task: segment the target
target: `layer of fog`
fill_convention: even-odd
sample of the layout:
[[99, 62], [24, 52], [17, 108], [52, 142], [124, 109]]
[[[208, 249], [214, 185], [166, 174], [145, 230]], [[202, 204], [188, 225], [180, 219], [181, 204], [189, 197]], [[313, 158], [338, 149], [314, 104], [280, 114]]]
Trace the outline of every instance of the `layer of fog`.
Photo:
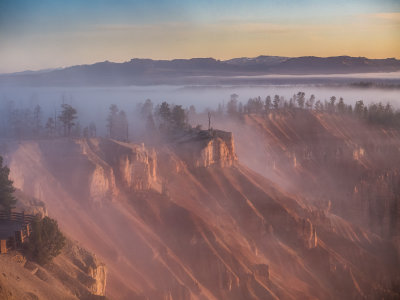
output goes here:
[[337, 87], [333, 88], [297, 85], [269, 85], [267, 86], [141, 86], [119, 87], [76, 87], [64, 88], [50, 87], [40, 88], [30, 87], [20, 88], [14, 87], [0, 88], [0, 98], [2, 102], [12, 100], [17, 104], [24, 106], [31, 104], [40, 104], [46, 108], [58, 107], [63, 100], [83, 111], [88, 111], [95, 113], [112, 103], [128, 108], [149, 98], [155, 103], [166, 101], [185, 106], [195, 105], [197, 109], [202, 110], [209, 108], [215, 109], [219, 103], [229, 100], [231, 94], [235, 93], [239, 95], [239, 101], [246, 102], [251, 97], [260, 96], [264, 98], [268, 95], [272, 96], [276, 94], [289, 98], [297, 92], [302, 91], [309, 95], [314, 94], [318, 100], [327, 100], [332, 96], [343, 97], [346, 103], [353, 104], [358, 100], [362, 100], [366, 103], [377, 102], [389, 102], [395, 107], [400, 107], [400, 89], [384, 89]]
[[298, 75], [292, 75], [270, 74], [265, 75], [245, 76], [234, 76], [237, 78], [327, 78], [336, 79], [334, 78], [363, 79], [400, 79], [400, 72], [388, 72], [382, 73], [361, 73], [339, 74], [320, 74]]
[[249, 98], [260, 96], [264, 99], [268, 95], [272, 96], [277, 94], [288, 99], [301, 90], [305, 92], [307, 97], [314, 93], [317, 100], [329, 100], [330, 96], [343, 97], [346, 104], [353, 104], [358, 100], [363, 100], [366, 104], [380, 101], [384, 103], [390, 102], [396, 108], [400, 108], [400, 89], [371, 89], [340, 87], [332, 88], [300, 85], [238, 86], [165, 86], [100, 87], [28, 87], [22, 88], [12, 87], [0, 88], [0, 109], [5, 107], [6, 102], [13, 101], [14, 108], [33, 108], [37, 103], [41, 106], [44, 120], [53, 116], [60, 111], [60, 105], [64, 102], [71, 105], [77, 109], [80, 124], [86, 126], [91, 122], [95, 122], [99, 134], [105, 134], [105, 124], [110, 104], [115, 104], [121, 109], [125, 110], [130, 121], [130, 126], [134, 126], [135, 111], [138, 104], [150, 99], [156, 104], [166, 101], [186, 108], [193, 104], [198, 113], [208, 108], [216, 109], [219, 103], [228, 103], [231, 94], [236, 93], [239, 101], [246, 103]]

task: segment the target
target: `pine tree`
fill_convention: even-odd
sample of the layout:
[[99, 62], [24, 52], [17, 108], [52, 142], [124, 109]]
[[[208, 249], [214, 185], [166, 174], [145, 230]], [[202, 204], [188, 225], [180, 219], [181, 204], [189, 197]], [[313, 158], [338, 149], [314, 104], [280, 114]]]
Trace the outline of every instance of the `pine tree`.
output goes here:
[[170, 129], [171, 117], [171, 111], [168, 103], [166, 102], [162, 102], [160, 106], [158, 106], [157, 115], [160, 121], [160, 129], [168, 131]]
[[113, 104], [109, 107], [109, 114], [107, 120], [107, 128], [109, 133], [109, 137], [113, 139], [117, 137], [116, 136], [117, 131], [116, 131], [118, 116], [119, 109], [118, 109], [117, 105]]
[[51, 117], [49, 117], [46, 123], [45, 127], [47, 132], [47, 136], [52, 137], [53, 137], [56, 128], [55, 127], [55, 122], [53, 118]]
[[171, 119], [172, 123], [175, 128], [180, 129], [184, 128], [186, 124], [186, 116], [185, 111], [182, 107], [181, 105], [175, 105], [172, 110], [171, 113]]
[[33, 132], [34, 136], [39, 136], [41, 132], [42, 126], [42, 112], [41, 107], [40, 105], [36, 105], [33, 112]]
[[237, 94], [233, 94], [230, 96], [230, 100], [227, 104], [227, 112], [229, 116], [235, 116], [237, 115], [238, 107], [238, 96]]
[[303, 92], [298, 92], [296, 99], [296, 100], [298, 104], [299, 108], [303, 109], [304, 108], [305, 100], [305, 93]]
[[118, 114], [117, 121], [117, 139], [123, 141], [128, 141], [129, 139], [129, 125], [126, 114], [124, 110], [120, 110]]
[[76, 124], [73, 122], [77, 117], [77, 112], [75, 108], [74, 108], [70, 105], [66, 104], [62, 104], [62, 110], [61, 115], [57, 118], [63, 123], [64, 131], [64, 136], [70, 136], [71, 131], [72, 127]]
[[280, 98], [279, 95], [275, 95], [274, 97], [273, 104], [274, 109], [277, 110], [279, 107], [280, 102]]
[[60, 254], [62, 249], [65, 245], [66, 241], [65, 237], [59, 229], [57, 221], [48, 217], [44, 217], [43, 219], [36, 217], [32, 223], [32, 233], [29, 238], [29, 242], [25, 246], [25, 253], [26, 255], [40, 264], [45, 264], [51, 261], [55, 257]]
[[16, 201], [17, 201], [13, 195], [13, 194], [15, 190], [13, 186], [13, 182], [9, 179], [9, 174], [10, 170], [7, 166], [3, 166], [3, 159], [0, 155], [0, 205], [4, 209], [8, 211], [15, 207]]
[[346, 106], [344, 102], [343, 98], [340, 98], [338, 104], [337, 103], [337, 108], [339, 112], [340, 113], [344, 113], [346, 109]]

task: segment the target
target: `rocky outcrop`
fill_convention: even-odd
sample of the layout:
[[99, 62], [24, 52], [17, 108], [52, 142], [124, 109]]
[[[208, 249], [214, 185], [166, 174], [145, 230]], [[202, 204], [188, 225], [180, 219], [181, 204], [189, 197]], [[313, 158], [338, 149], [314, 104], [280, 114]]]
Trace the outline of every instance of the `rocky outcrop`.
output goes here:
[[90, 197], [94, 203], [100, 203], [105, 200], [113, 199], [117, 193], [114, 174], [112, 169], [108, 170], [108, 172], [102, 167], [99, 165], [95, 165], [95, 169], [89, 179], [89, 191]]
[[103, 296], [105, 295], [106, 285], [106, 274], [107, 274], [105, 265], [103, 264], [95, 264], [94, 267], [89, 267], [88, 274], [88, 275], [94, 279], [94, 284], [90, 287], [90, 291], [93, 293], [91, 294]]
[[203, 130], [201, 131], [196, 131], [193, 133], [188, 134], [178, 140], [175, 147], [179, 156], [191, 167], [208, 167], [214, 165], [222, 167], [231, 166], [237, 159], [234, 146], [233, 133], [219, 130]]
[[129, 190], [133, 191], [142, 190], [148, 190], [156, 179], [156, 155], [154, 150], [147, 150], [143, 145], [140, 147], [135, 147], [130, 155], [125, 155], [119, 158], [119, 171], [123, 181]]
[[301, 235], [303, 239], [306, 248], [308, 249], [312, 249], [317, 247], [318, 245], [318, 239], [316, 229], [308, 218], [302, 221], [302, 230]]
[[231, 166], [236, 159], [234, 148], [233, 136], [231, 132], [217, 131], [213, 130], [211, 133], [212, 138], [207, 142], [206, 146], [202, 149], [200, 153], [200, 157], [195, 161], [195, 166], [207, 167], [211, 165], [227, 166]]
[[89, 252], [85, 249], [81, 247], [77, 244], [72, 242], [68, 242], [67, 245], [63, 251], [63, 255], [69, 260], [76, 266], [77, 271], [71, 275], [76, 277], [78, 279], [83, 279], [82, 284], [88, 289], [91, 294], [101, 296], [105, 296], [106, 286], [106, 281], [107, 271], [106, 266], [97, 259], [96, 255]]
[[144, 146], [144, 144], [138, 145], [111, 140], [100, 139], [87, 141], [90, 143], [93, 150], [105, 163], [111, 167], [115, 176], [123, 189], [130, 191], [148, 190], [152, 188], [157, 189], [159, 185], [157, 178], [157, 156], [154, 149], [149, 149]]
[[105, 201], [111, 201], [116, 198], [118, 194], [118, 190], [115, 183], [115, 176], [112, 167], [99, 156], [96, 150], [98, 150], [98, 139], [92, 139], [88, 140], [84, 139], [82, 140], [77, 140], [77, 143], [80, 144], [82, 153], [93, 165], [93, 169], [89, 172], [92, 173], [88, 175], [89, 185], [89, 196], [93, 204], [101, 205]]

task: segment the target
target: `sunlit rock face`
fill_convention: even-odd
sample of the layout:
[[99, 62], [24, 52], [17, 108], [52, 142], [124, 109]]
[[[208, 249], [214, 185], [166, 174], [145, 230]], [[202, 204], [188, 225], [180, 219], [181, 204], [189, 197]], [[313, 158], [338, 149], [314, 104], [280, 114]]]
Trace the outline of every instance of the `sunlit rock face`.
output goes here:
[[207, 167], [213, 165], [218, 165], [222, 167], [231, 166], [236, 159], [236, 155], [234, 149], [234, 144], [233, 137], [232, 133], [228, 132], [218, 131], [212, 131], [211, 134], [212, 137], [201, 151], [200, 158], [195, 161], [194, 165], [196, 166]]
[[231, 166], [237, 159], [234, 146], [234, 141], [232, 133], [219, 130], [204, 130], [200, 131], [196, 131], [188, 134], [179, 139], [174, 146], [179, 156], [186, 162], [189, 167], [207, 167], [215, 165], [217, 166], [224, 167]]
[[79, 152], [75, 155], [83, 155], [92, 165], [88, 170], [88, 181], [89, 179], [88, 188], [89, 196], [92, 203], [96, 205], [100, 205], [104, 202], [108, 201], [112, 201], [117, 196], [119, 192], [115, 182], [115, 177], [113, 168], [105, 161], [100, 157], [98, 152], [99, 148], [98, 149], [99, 140], [95, 139], [88, 140], [77, 140], [73, 142], [77, 143], [80, 147]]
[[157, 156], [154, 149], [147, 149], [144, 144], [136, 145], [110, 140], [101, 139], [101, 140], [92, 139], [86, 141], [101, 160], [111, 168], [121, 188], [127, 189], [131, 191], [147, 190], [157, 185]]
[[306, 219], [302, 221], [302, 228], [301, 235], [303, 239], [305, 245], [307, 249], [309, 249], [316, 248], [318, 244], [318, 240], [317, 235], [316, 228], [314, 227], [309, 219]]
[[146, 151], [144, 147], [142, 148], [137, 148], [132, 154], [125, 156], [121, 157], [119, 163], [119, 171], [126, 185], [129, 189], [133, 191], [138, 190], [148, 190], [151, 186], [152, 182], [156, 180], [156, 155], [154, 151]]
[[106, 200], [115, 198], [117, 192], [115, 184], [115, 179], [114, 174], [112, 168], [107, 172], [102, 166], [96, 165], [93, 173], [90, 178], [90, 182], [89, 191], [91, 200], [95, 203], [101, 203]]
[[68, 242], [66, 247], [62, 254], [72, 261], [84, 274], [88, 276], [88, 280], [85, 280], [83, 283], [91, 293], [91, 294], [101, 296], [105, 296], [106, 289], [106, 285], [107, 271], [106, 266], [100, 262], [95, 254], [89, 252], [80, 246], [74, 243]]

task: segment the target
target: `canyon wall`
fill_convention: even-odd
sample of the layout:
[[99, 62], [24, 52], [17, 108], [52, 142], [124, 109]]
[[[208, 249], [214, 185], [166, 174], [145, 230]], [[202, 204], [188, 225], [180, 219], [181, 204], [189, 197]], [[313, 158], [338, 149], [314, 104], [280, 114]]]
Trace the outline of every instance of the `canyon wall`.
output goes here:
[[[176, 300], [201, 299], [327, 299], [362, 298], [366, 295], [396, 295], [389, 287], [398, 272], [397, 257], [385, 239], [335, 213], [337, 202], [329, 209], [329, 199], [320, 197], [327, 202], [309, 201], [307, 193], [294, 193], [237, 161], [232, 134], [216, 131], [191, 131], [167, 143], [150, 148], [143, 146], [103, 139], [52, 141], [53, 148], [45, 141], [20, 143], [11, 147], [7, 157], [15, 183], [26, 192], [36, 193], [58, 220], [64, 231], [81, 242], [85, 248], [96, 252], [106, 264], [108, 272], [106, 295], [114, 299], [172, 299]], [[310, 149], [312, 158], [307, 161], [303, 156], [304, 144], [296, 145], [296, 135], [285, 129], [284, 140], [269, 140], [267, 158], [275, 162], [275, 167], [268, 170], [284, 178], [310, 178], [307, 172], [324, 165], [319, 163], [341, 155], [322, 143]], [[89, 267], [91, 262], [84, 262], [83, 267], [93, 280], [103, 278], [103, 268]], [[352, 146], [350, 151], [344, 151], [358, 171], [365, 166], [368, 150], [364, 153], [362, 165], [355, 159]], [[239, 142], [238, 151], [251, 150], [252, 144]], [[317, 174], [313, 182], [318, 187], [320, 178], [326, 187], [322, 171]], [[93, 292], [103, 290], [103, 285], [94, 281], [91, 286]], [[258, 147], [263, 140], [259, 138], [256, 142]], [[328, 165], [333, 166], [340, 161]]]
[[271, 113], [267, 115], [246, 115], [242, 121], [226, 118], [216, 120], [217, 126], [232, 129], [237, 141], [237, 151], [240, 161], [289, 191], [304, 195], [310, 203], [321, 209], [330, 211], [385, 237], [389, 235], [400, 236], [397, 221], [400, 217], [397, 209], [400, 192], [396, 188], [400, 166], [400, 131], [367, 124], [362, 120], [345, 115], [297, 110], [290, 112]]

